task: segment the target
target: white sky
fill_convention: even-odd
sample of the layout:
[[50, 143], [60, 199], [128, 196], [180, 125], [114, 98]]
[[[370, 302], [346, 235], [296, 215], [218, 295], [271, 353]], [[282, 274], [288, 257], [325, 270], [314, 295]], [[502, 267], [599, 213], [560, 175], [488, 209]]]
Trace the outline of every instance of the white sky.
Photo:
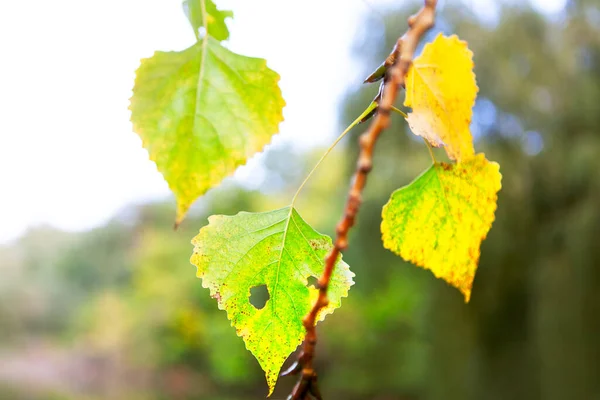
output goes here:
[[[181, 0], [107, 0], [92, 2], [76, 0], [0, 0], [0, 243], [14, 239], [30, 226], [45, 223], [67, 230], [86, 229], [104, 222], [127, 204], [167, 198], [170, 191], [131, 129], [128, 106], [135, 71], [141, 58], [152, 56], [154, 50], [181, 50], [193, 43], [194, 37], [181, 8]], [[235, 19], [229, 23], [232, 36], [228, 47], [241, 54], [266, 58], [270, 67], [282, 76], [281, 87], [287, 103], [280, 135], [275, 141], [291, 141], [302, 147], [328, 142], [335, 135], [338, 100], [348, 86], [360, 84], [362, 77], [353, 72], [350, 47], [362, 13], [373, 13], [398, 0], [216, 0], [217, 6], [234, 10]], [[540, 7], [561, 8], [566, 0], [531, 0]], [[321, 67], [335, 64], [344, 66], [321, 81]], [[324, 127], [324, 131], [314, 132], [315, 122]], [[241, 172], [241, 177], [251, 174], [251, 168]]]

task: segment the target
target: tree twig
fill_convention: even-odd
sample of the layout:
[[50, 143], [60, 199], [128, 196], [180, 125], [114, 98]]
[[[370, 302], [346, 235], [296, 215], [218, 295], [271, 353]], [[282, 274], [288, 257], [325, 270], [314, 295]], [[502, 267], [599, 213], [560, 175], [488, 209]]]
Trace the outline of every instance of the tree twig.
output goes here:
[[310, 311], [303, 319], [303, 324], [306, 330], [306, 334], [302, 350], [296, 363], [281, 375], [301, 374], [298, 381], [288, 399], [293, 400], [306, 400], [310, 394], [319, 400], [323, 399], [317, 385], [317, 375], [313, 365], [317, 336], [315, 326], [317, 317], [321, 309], [328, 305], [327, 291], [334, 268], [341, 252], [348, 247], [348, 232], [353, 225], [362, 201], [362, 192], [366, 183], [367, 175], [371, 171], [373, 163], [373, 153], [376, 142], [382, 132], [390, 125], [390, 112], [397, 96], [400, 87], [405, 85], [405, 77], [412, 62], [416, 47], [423, 34], [433, 26], [434, 22], [437, 0], [425, 0], [424, 5], [418, 13], [408, 18], [409, 28], [405, 34], [397, 40], [392, 56], [387, 58], [394, 62], [386, 68], [383, 91], [380, 99], [376, 114], [368, 130], [359, 137], [360, 152], [355, 173], [350, 187], [343, 217], [336, 227], [336, 235], [334, 246], [326, 258], [324, 271], [318, 282], [319, 296]]

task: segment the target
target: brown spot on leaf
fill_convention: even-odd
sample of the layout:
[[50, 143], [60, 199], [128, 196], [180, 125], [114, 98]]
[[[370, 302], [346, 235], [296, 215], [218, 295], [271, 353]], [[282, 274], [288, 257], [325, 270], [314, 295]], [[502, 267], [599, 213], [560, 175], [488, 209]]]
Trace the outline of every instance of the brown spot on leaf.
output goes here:
[[326, 239], [312, 239], [310, 241], [309, 239], [309, 244], [315, 251], [320, 250], [328, 250], [330, 246]]

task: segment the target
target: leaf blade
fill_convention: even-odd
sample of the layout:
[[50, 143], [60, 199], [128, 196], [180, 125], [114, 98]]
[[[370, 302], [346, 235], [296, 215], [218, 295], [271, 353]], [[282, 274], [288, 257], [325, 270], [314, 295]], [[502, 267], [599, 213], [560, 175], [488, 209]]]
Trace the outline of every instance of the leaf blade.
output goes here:
[[148, 151], [151, 160], [155, 162], [177, 200], [177, 224], [181, 221], [192, 203], [209, 189], [217, 185], [268, 143], [283, 119], [282, 110], [285, 104], [278, 85], [279, 75], [267, 67], [265, 60], [238, 55], [221, 46], [214, 38], [209, 37], [180, 52], [156, 52], [153, 57], [143, 60], [136, 74], [136, 80], [130, 106], [132, 123], [135, 131], [142, 139], [143, 145]]
[[[323, 270], [325, 256], [332, 246], [331, 239], [318, 233], [305, 222], [293, 207], [286, 207], [281, 209], [264, 213], [250, 213], [242, 212], [234, 216], [211, 216], [208, 225], [202, 229], [192, 242], [195, 246], [191, 261], [197, 268], [197, 276], [202, 278], [202, 286], [209, 289], [212, 297], [216, 298], [220, 309], [225, 310], [238, 335], [242, 337], [248, 350], [254, 355], [265, 372], [271, 395], [283, 362], [294, 351], [304, 338], [302, 319], [308, 312], [318, 293], [315, 288], [307, 286], [309, 276], [320, 276]], [[342, 297], [346, 297], [354, 275], [339, 257], [328, 293], [330, 303], [319, 315], [319, 321], [340, 306]], [[262, 309], [255, 309], [248, 300], [250, 289], [260, 285], [266, 285], [270, 298]]]
[[460, 40], [454, 35], [447, 37], [439, 34], [433, 42], [426, 45], [421, 55], [415, 59], [408, 73], [406, 81], [406, 96], [404, 105], [414, 110], [409, 114], [407, 120], [414, 134], [424, 137], [430, 144], [437, 147], [444, 146], [449, 157], [453, 160], [466, 160], [474, 155], [473, 142], [469, 127], [478, 90], [473, 69], [472, 53], [468, 48], [466, 42]]
[[501, 177], [498, 164], [487, 160], [483, 154], [478, 154], [466, 162], [455, 164], [438, 163], [433, 165], [412, 183], [394, 192], [383, 209], [381, 229], [384, 246], [406, 260], [431, 271], [437, 277], [443, 279], [456, 288], [465, 296], [465, 303], [469, 301], [480, 253], [480, 243], [486, 236], [494, 219], [498, 192], [501, 187]]

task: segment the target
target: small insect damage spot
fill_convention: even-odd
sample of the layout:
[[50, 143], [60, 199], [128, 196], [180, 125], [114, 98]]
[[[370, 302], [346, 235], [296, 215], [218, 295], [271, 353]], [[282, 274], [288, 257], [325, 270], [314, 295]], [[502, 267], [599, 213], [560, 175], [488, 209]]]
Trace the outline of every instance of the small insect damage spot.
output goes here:
[[307, 278], [307, 287], [310, 288], [318, 289], [318, 278], [312, 275]]
[[258, 310], [263, 309], [270, 298], [270, 295], [267, 286], [263, 284], [263, 285], [256, 286], [251, 288], [250, 291], [249, 301], [252, 306]]
[[309, 244], [313, 250], [317, 251], [318, 250], [329, 250], [331, 246], [330, 245], [326, 239], [311, 239], [310, 241], [309, 239]]

